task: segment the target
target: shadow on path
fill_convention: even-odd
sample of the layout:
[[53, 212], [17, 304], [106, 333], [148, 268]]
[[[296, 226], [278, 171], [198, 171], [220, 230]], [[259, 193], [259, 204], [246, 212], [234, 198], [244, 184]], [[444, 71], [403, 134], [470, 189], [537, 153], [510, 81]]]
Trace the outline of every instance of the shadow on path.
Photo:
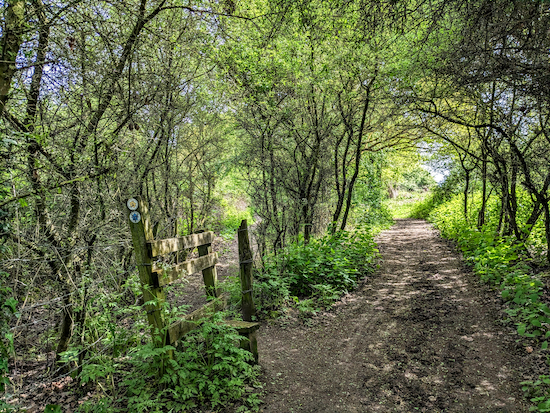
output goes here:
[[261, 328], [259, 337], [260, 363], [264, 369], [263, 379], [266, 384], [263, 412], [468, 412], [525, 412], [529, 410], [520, 393], [522, 363], [512, 336], [498, 324], [498, 312], [481, 298], [475, 282], [464, 270], [459, 256], [438, 235], [428, 223], [418, 220], [398, 220], [392, 228], [380, 234], [377, 240], [383, 260], [379, 271], [368, 278], [354, 294], [345, 297], [329, 312], [317, 315], [307, 327], [297, 322], [285, 325], [281, 322]]

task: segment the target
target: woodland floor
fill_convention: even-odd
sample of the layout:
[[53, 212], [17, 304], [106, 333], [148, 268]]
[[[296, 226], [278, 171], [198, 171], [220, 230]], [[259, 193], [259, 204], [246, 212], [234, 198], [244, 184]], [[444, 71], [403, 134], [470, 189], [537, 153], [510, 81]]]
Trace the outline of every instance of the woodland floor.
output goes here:
[[502, 305], [497, 293], [478, 284], [474, 276], [465, 269], [458, 253], [425, 221], [398, 219], [392, 228], [380, 234], [377, 240], [382, 257], [380, 269], [365, 280], [355, 293], [346, 296], [329, 311], [315, 316], [307, 322], [282, 320], [262, 327], [259, 336], [259, 350], [265, 388], [263, 412], [495, 412], [527, 412], [529, 408], [522, 396], [519, 383], [532, 375], [538, 356], [518, 342], [514, 327], [502, 325]]

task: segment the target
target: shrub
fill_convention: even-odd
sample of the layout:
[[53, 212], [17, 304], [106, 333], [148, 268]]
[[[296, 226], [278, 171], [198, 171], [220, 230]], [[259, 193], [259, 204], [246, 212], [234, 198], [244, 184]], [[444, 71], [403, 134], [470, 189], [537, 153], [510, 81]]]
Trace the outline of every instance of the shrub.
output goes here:
[[[0, 270], [0, 394], [4, 393], [9, 382], [8, 378], [6, 376], [9, 371], [8, 368], [9, 357], [13, 350], [13, 335], [10, 331], [9, 321], [16, 313], [16, 309], [17, 301], [11, 295], [11, 289], [5, 285], [8, 278], [8, 274]], [[9, 409], [9, 405], [2, 400], [0, 400], [0, 410]]]
[[[285, 305], [293, 304], [300, 309], [314, 308], [316, 304], [327, 307], [342, 295], [355, 288], [359, 279], [374, 270], [378, 252], [370, 231], [364, 228], [353, 231], [340, 231], [333, 234], [328, 234], [318, 239], [313, 239], [307, 244], [302, 241], [291, 244], [276, 256], [272, 255], [265, 257], [263, 267], [255, 271], [254, 292], [259, 317], [269, 317], [275, 314]], [[310, 300], [305, 303], [301, 300]]]
[[[123, 390], [125, 397], [118, 400], [114, 397], [110, 402], [106, 399], [83, 405], [80, 410], [94, 412], [130, 411], [138, 413], [145, 412], [188, 411], [200, 405], [212, 409], [216, 409], [244, 398], [245, 407], [256, 410], [259, 403], [258, 392], [250, 392], [251, 386], [259, 388], [258, 380], [259, 368], [250, 364], [253, 358], [249, 352], [240, 348], [238, 344], [242, 337], [233, 329], [223, 324], [223, 313], [217, 313], [212, 320], [204, 322], [201, 327], [187, 335], [178, 350], [172, 346], [156, 347], [151, 343], [137, 347], [129, 355], [129, 362], [115, 366], [124, 371]], [[98, 366], [88, 366], [83, 370], [82, 377], [84, 382], [106, 376], [102, 373], [98, 373]], [[106, 366], [113, 372], [113, 366]], [[91, 371], [95, 375], [90, 378]], [[122, 404], [125, 408], [119, 409]], [[173, 358], [168, 357], [173, 353]]]
[[372, 264], [377, 251], [375, 244], [369, 232], [361, 231], [340, 231], [332, 235], [326, 235], [319, 239], [315, 239], [306, 244], [302, 242], [291, 245], [285, 252], [283, 266], [283, 272], [289, 283], [289, 288], [292, 295], [303, 297], [312, 296], [316, 290], [314, 286], [319, 285], [329, 286], [343, 293], [355, 288], [358, 280], [373, 268]]

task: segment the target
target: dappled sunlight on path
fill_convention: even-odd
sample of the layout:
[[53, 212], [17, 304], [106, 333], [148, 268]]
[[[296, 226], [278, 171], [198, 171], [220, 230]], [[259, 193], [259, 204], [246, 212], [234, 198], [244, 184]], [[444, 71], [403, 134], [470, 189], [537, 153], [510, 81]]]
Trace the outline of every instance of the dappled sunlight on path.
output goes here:
[[308, 412], [444, 412], [528, 412], [519, 392], [521, 361], [514, 353], [513, 337], [497, 324], [498, 313], [482, 300], [471, 277], [464, 271], [460, 257], [425, 221], [400, 219], [392, 229], [384, 232], [377, 239], [383, 260], [380, 270], [366, 281], [356, 293], [343, 298], [330, 312], [317, 315], [308, 327], [297, 324], [286, 326], [278, 324], [265, 328], [260, 338], [260, 354], [267, 388], [265, 412], [303, 411]]

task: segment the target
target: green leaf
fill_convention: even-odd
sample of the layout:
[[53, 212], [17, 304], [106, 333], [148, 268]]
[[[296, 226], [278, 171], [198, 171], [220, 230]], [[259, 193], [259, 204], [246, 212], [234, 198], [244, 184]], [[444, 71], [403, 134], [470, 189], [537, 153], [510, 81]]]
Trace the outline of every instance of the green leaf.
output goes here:
[[541, 346], [541, 349], [544, 350], [548, 348], [548, 341], [544, 341]]
[[45, 407], [44, 413], [62, 413], [61, 407], [58, 405], [52, 405], [50, 404]]
[[11, 309], [12, 313], [14, 313], [16, 312], [17, 300], [13, 297], [11, 297], [7, 299], [4, 304], [7, 307]]
[[517, 328], [517, 333], [520, 335], [524, 335], [526, 330], [526, 325], [524, 324], [520, 324]]

